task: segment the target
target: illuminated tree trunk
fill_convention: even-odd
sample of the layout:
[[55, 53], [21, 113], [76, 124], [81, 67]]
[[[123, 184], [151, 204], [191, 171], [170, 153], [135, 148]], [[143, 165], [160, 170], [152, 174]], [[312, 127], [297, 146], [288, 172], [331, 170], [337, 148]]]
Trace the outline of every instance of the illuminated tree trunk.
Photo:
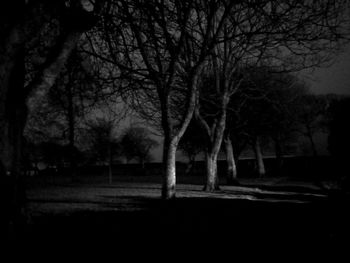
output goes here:
[[176, 153], [179, 142], [190, 122], [194, 113], [196, 105], [198, 83], [203, 64], [199, 64], [193, 71], [191, 75], [191, 79], [189, 83], [189, 88], [190, 94], [188, 100], [187, 108], [180, 126], [175, 133], [171, 118], [169, 115], [170, 108], [169, 99], [170, 97], [168, 93], [166, 97], [163, 92], [158, 91], [159, 97], [161, 102], [162, 118], [162, 125], [164, 133], [163, 154], [163, 172], [162, 195], [162, 199], [171, 199], [175, 198], [176, 190]]
[[261, 148], [259, 137], [258, 136], [255, 140], [254, 145], [255, 157], [256, 155], [257, 168], [259, 177], [263, 177], [265, 174], [266, 173], [265, 168], [262, 151]]
[[200, 115], [199, 108], [196, 109], [196, 117], [200, 124], [206, 131], [208, 137], [206, 153], [206, 177], [206, 183], [204, 187], [204, 191], [212, 191], [219, 190], [219, 180], [217, 170], [217, 160], [220, 150], [226, 126], [226, 121], [227, 107], [229, 100], [228, 92], [227, 94], [222, 95], [221, 105], [220, 109], [220, 113], [210, 126], [206, 120]]
[[232, 142], [229, 136], [230, 135], [226, 135], [224, 139], [225, 151], [226, 155], [227, 169], [226, 173], [227, 183], [229, 185], [237, 185], [239, 184], [237, 178], [237, 170], [235, 158], [234, 156]]
[[177, 143], [175, 143], [168, 140], [170, 139], [165, 138], [164, 142], [163, 155], [163, 170], [164, 168], [163, 175], [162, 196], [163, 199], [171, 199], [175, 198], [176, 190], [176, 157]]
[[206, 191], [210, 192], [221, 189], [219, 187], [219, 186], [217, 170], [217, 154], [213, 153], [206, 153], [206, 183], [203, 190]]

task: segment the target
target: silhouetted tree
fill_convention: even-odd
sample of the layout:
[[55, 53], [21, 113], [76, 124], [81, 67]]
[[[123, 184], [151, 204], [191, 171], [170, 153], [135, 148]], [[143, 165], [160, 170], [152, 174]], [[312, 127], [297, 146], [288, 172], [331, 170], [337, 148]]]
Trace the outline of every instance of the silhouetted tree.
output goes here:
[[299, 98], [298, 105], [296, 105], [296, 110], [295, 114], [296, 120], [300, 126], [300, 132], [310, 141], [311, 149], [313, 156], [317, 156], [318, 154], [314, 139], [315, 134], [325, 128], [325, 117], [328, 105], [326, 97], [305, 92], [305, 94]]
[[283, 153], [282, 145], [286, 142], [287, 138], [290, 138], [295, 131], [295, 120], [293, 114], [295, 111], [295, 105], [303, 89], [303, 87], [296, 77], [289, 74], [281, 73], [275, 73], [270, 67], [257, 67], [248, 74], [247, 82], [244, 85], [246, 86], [243, 95], [246, 96], [247, 102], [241, 110], [240, 117], [245, 120], [244, 130], [245, 134], [249, 137], [250, 143], [255, 154], [257, 162], [258, 173], [260, 177], [266, 173], [264, 165], [262, 149], [262, 139], [266, 142], [269, 137], [273, 139], [275, 146], [276, 156], [278, 167], [280, 167]]
[[113, 159], [116, 153], [120, 152], [120, 145], [117, 139], [115, 131], [115, 122], [113, 119], [101, 118], [96, 118], [95, 120], [89, 121], [88, 126], [88, 133], [89, 139], [88, 143], [90, 144], [90, 151], [96, 156], [97, 160], [104, 163], [107, 162], [108, 164], [108, 178], [109, 184], [112, 184], [113, 178], [113, 173], [112, 169], [113, 165]]
[[228, 106], [226, 124], [224, 136], [224, 145], [226, 157], [227, 166], [226, 175], [227, 184], [231, 185], [235, 185], [239, 184], [238, 177], [238, 159], [243, 150], [245, 149], [249, 141], [249, 136], [245, 133], [244, 129], [247, 124], [248, 119], [242, 118], [245, 115], [241, 114], [245, 107], [245, 103], [249, 103], [247, 96], [243, 95], [246, 90], [243, 84], [239, 90], [231, 98]]
[[204, 152], [205, 148], [205, 134], [203, 134], [201, 127], [200, 128], [198, 124], [195, 120], [191, 120], [191, 121], [183, 136], [180, 141], [179, 146], [179, 150], [183, 153], [185, 154], [188, 159], [188, 162], [185, 173], [187, 175], [191, 174], [193, 171], [195, 166], [196, 158], [200, 153]]
[[[205, 188], [210, 191], [218, 187], [216, 162], [218, 153], [221, 145], [225, 128], [225, 120], [227, 116], [227, 106], [232, 94], [239, 86], [240, 80], [239, 73], [240, 69], [250, 66], [255, 66], [262, 62], [283, 71], [293, 71], [318, 65], [326, 59], [325, 53], [333, 51], [333, 42], [340, 35], [334, 35], [329, 23], [340, 26], [333, 16], [340, 11], [342, 4], [333, 2], [325, 6], [319, 2], [313, 1], [305, 3], [293, 2], [255, 1], [251, 2], [240, 2], [235, 4], [230, 11], [229, 18], [220, 33], [222, 43], [212, 50], [210, 59], [207, 64], [211, 66], [213, 80], [211, 84], [213, 95], [216, 90], [216, 96], [212, 95], [216, 99], [217, 107], [216, 116], [211, 112], [212, 118], [209, 124], [201, 115], [201, 103], [197, 103], [196, 116], [208, 135], [207, 154], [207, 182]], [[254, 141], [257, 156], [261, 156], [258, 136], [255, 136]], [[261, 174], [264, 169], [261, 166]]]
[[[175, 161], [177, 147], [192, 117], [195, 108], [197, 84], [206, 59], [216, 45], [221, 41], [220, 35], [223, 28], [235, 3], [234, 1], [179, 1], [175, 0], [165, 1], [146, 1], [134, 0], [132, 1], [116, 1], [107, 19], [101, 24], [105, 34], [95, 38], [94, 47], [100, 46], [98, 57], [112, 65], [118, 65], [117, 78], [121, 79], [126, 89], [133, 87], [125, 95], [127, 101], [136, 103], [141, 111], [148, 111], [152, 118], [156, 115], [160, 122], [164, 134], [163, 153], [163, 174], [162, 195], [164, 199], [170, 199], [175, 197], [176, 180]], [[181, 112], [171, 112], [179, 90], [185, 95]]]
[[[20, 180], [22, 137], [27, 117], [27, 107], [31, 108], [33, 104], [31, 99], [39, 96], [52, 86], [62, 67], [84, 32], [88, 30], [94, 25], [96, 12], [100, 10], [101, 1], [96, 1], [88, 8], [80, 1], [12, 1], [2, 6], [0, 13], [0, 33], [1, 37], [0, 46], [0, 143], [0, 160], [7, 174], [14, 178], [14, 197], [19, 193], [16, 182]], [[25, 62], [28, 56], [27, 51], [40, 43], [50, 42], [40, 65], [35, 72], [28, 72]], [[42, 34], [46, 30], [52, 26], [56, 29], [47, 34]], [[16, 207], [16, 197], [13, 203]]]
[[138, 159], [142, 169], [144, 169], [145, 161], [151, 160], [151, 150], [158, 145], [157, 141], [150, 138], [150, 133], [146, 128], [140, 127], [129, 127], [124, 133], [121, 137], [120, 141], [121, 149], [122, 147], [122, 152], [128, 161], [134, 159]]
[[348, 117], [350, 113], [350, 98], [347, 97], [339, 100], [335, 100], [330, 106], [329, 110], [330, 116], [329, 131], [328, 144], [328, 148], [331, 154], [334, 158], [334, 166], [335, 172], [337, 179], [342, 182], [342, 188], [349, 190], [350, 185], [349, 168], [350, 155], [349, 151], [350, 143], [350, 123]]
[[75, 50], [67, 61], [57, 81], [50, 89], [48, 93], [48, 101], [51, 110], [62, 115], [63, 117], [68, 135], [68, 154], [70, 166], [70, 170], [69, 172], [73, 181], [76, 174], [77, 162], [75, 154], [76, 152], [76, 130], [79, 124], [79, 121], [92, 111], [99, 101], [104, 100], [103, 95], [103, 88], [99, 86], [98, 80], [94, 74], [92, 67], [89, 65], [90, 61]]

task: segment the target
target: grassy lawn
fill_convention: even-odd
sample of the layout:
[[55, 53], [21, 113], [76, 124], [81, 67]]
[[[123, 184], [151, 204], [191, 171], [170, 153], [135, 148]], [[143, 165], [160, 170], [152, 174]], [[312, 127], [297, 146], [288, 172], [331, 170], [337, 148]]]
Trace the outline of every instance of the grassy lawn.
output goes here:
[[110, 186], [106, 177], [81, 177], [78, 183], [71, 183], [69, 179], [63, 177], [29, 178], [27, 186], [28, 210], [31, 216], [30, 223], [21, 239], [22, 243], [35, 244], [57, 243], [62, 244], [85, 244], [118, 243], [128, 247], [149, 245], [152, 239], [160, 246], [168, 235], [172, 236], [172, 241], [178, 240], [185, 247], [197, 244], [204, 246], [230, 247], [237, 243], [249, 246], [258, 246], [271, 247], [281, 246], [298, 252], [300, 248], [316, 247], [322, 251], [321, 247], [338, 248], [348, 243], [350, 219], [347, 214], [348, 202], [343, 198], [336, 197], [310, 183], [282, 178], [252, 179], [241, 179], [241, 186], [222, 186], [220, 191], [213, 193], [202, 192], [202, 178], [179, 178], [176, 200], [168, 202], [160, 200], [160, 178], [151, 176], [143, 177], [115, 177]]

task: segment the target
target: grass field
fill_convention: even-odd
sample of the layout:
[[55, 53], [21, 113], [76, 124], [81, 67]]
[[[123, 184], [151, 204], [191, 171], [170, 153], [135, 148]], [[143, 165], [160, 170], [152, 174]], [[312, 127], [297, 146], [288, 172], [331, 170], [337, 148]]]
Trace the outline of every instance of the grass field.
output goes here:
[[238, 244], [248, 247], [261, 247], [273, 249], [277, 246], [298, 253], [300, 249], [313, 247], [322, 252], [324, 248], [339, 249], [348, 244], [350, 219], [347, 212], [348, 206], [347, 197], [332, 193], [307, 182], [292, 180], [286, 178], [242, 179], [240, 186], [222, 186], [220, 191], [213, 193], [202, 192], [202, 178], [180, 178], [177, 187], [177, 199], [169, 202], [160, 200], [160, 178], [151, 176], [143, 177], [116, 177], [110, 186], [106, 177], [100, 176], [80, 177], [78, 182], [71, 183], [69, 178], [61, 177], [28, 178], [27, 189], [27, 209], [31, 217], [29, 224], [19, 239], [22, 244], [30, 244], [37, 247], [47, 244], [58, 244], [68, 246], [87, 245], [115, 244], [119, 249], [126, 248], [155, 247], [167, 244], [169, 237], [175, 247], [187, 248], [200, 244], [202, 250], [213, 246], [229, 252]]

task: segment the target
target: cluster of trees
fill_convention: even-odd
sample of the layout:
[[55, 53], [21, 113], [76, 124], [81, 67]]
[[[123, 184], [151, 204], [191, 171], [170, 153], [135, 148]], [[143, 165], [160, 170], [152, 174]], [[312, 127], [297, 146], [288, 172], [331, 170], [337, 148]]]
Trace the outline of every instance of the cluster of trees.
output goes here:
[[[241, 86], [231, 97], [226, 112], [226, 123], [222, 138], [222, 144], [217, 144], [217, 151], [225, 152], [227, 164], [227, 183], [232, 184], [237, 184], [237, 168], [236, 161], [241, 153], [250, 149], [255, 154], [257, 166], [257, 175], [262, 176], [266, 173], [262, 152], [265, 147], [276, 156], [276, 170], [282, 169], [283, 155], [300, 151], [300, 143], [306, 139], [308, 143], [309, 152], [314, 156], [318, 155], [317, 148], [314, 141], [315, 137], [318, 133], [327, 133], [330, 120], [329, 116], [330, 106], [337, 98], [327, 95], [316, 95], [311, 93], [305, 83], [292, 74], [273, 71], [271, 67], [262, 66], [247, 70], [243, 75]], [[185, 133], [179, 145], [180, 149], [189, 159], [188, 170], [193, 166], [193, 162], [198, 154], [204, 153], [207, 157], [213, 144], [209, 140], [209, 126], [204, 125], [200, 126], [201, 122], [213, 123], [213, 118], [222, 110], [215, 100], [217, 94], [201, 94], [201, 100], [199, 104], [203, 118], [191, 123]], [[214, 187], [218, 187], [216, 177]]]
[[[207, 179], [206, 190], [214, 190], [217, 183], [217, 157], [222, 141], [229, 142], [229, 137], [224, 138], [228, 120], [228, 109], [236, 110], [240, 103], [233, 98], [252, 81], [255, 85], [272, 86], [259, 81], [259, 74], [265, 75], [263, 65], [269, 65], [271, 72], [290, 72], [320, 65], [334, 52], [348, 33], [347, 1], [341, 0], [276, 1], [268, 0], [231, 1], [227, 0], [169, 0], [165, 1], [123, 0], [55, 0], [51, 1], [31, 0], [17, 0], [3, 5], [0, 12], [0, 130], [0, 162], [2, 179], [9, 175], [17, 181], [21, 177], [23, 137], [27, 122], [33, 112], [45, 104], [45, 98], [50, 97], [50, 105], [55, 107], [68, 126], [69, 147], [74, 163], [74, 153], [73, 149], [78, 120], [102, 101], [106, 104], [117, 104], [120, 99], [150, 122], [161, 128], [163, 138], [163, 175], [162, 196], [166, 199], [174, 198], [176, 191], [176, 173], [175, 169], [176, 153], [179, 143], [191, 121], [198, 122], [206, 140]], [[251, 140], [259, 147], [259, 138], [262, 132], [256, 119], [249, 123]], [[258, 74], [253, 74], [256, 80], [249, 77], [256, 68], [263, 71]], [[262, 96], [252, 89], [250, 97]], [[245, 110], [253, 112], [257, 110], [246, 105]], [[276, 82], [275, 78], [264, 78], [268, 82]]]
[[[108, 119], [105, 117], [85, 120], [85, 123], [79, 123], [79, 133], [75, 134], [72, 142], [70, 132], [67, 137], [65, 133], [70, 130], [69, 123], [61, 122], [60, 118], [52, 119], [52, 115], [48, 115], [46, 120], [39, 128], [36, 122], [32, 123], [29, 119], [30, 129], [26, 129], [25, 133], [26, 137], [22, 159], [24, 171], [32, 171], [38, 173], [39, 170], [46, 172], [53, 170], [49, 168], [55, 168], [55, 173], [64, 173], [71, 176], [72, 181], [76, 180], [78, 167], [90, 165], [108, 165], [109, 183], [112, 183], [112, 177], [113, 173], [112, 168], [114, 163], [124, 161], [128, 162], [133, 161], [137, 161], [140, 165], [142, 171], [146, 161], [152, 160], [152, 156], [151, 151], [158, 145], [157, 141], [151, 138], [150, 131], [146, 128], [139, 126], [132, 126], [128, 128], [124, 128], [120, 134], [118, 134], [118, 122], [114, 119]], [[56, 136], [49, 133], [44, 134], [35, 131], [41, 129], [45, 131], [46, 129], [57, 134]], [[46, 168], [39, 168], [41, 162]], [[52, 125], [56, 126], [53, 129]]]

